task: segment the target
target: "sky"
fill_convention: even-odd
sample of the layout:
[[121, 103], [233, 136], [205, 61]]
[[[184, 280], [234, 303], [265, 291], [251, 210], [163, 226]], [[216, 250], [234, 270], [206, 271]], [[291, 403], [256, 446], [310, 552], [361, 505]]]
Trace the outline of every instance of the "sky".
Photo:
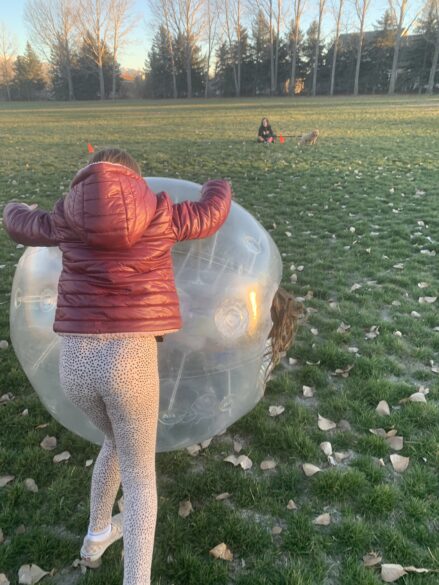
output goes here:
[[[145, 61], [154, 33], [154, 24], [146, 0], [134, 0], [137, 17], [137, 23], [130, 36], [130, 43], [120, 55], [120, 64], [125, 68], [143, 69]], [[16, 37], [19, 53], [23, 53], [28, 34], [23, 17], [23, 12], [26, 0], [0, 0], [0, 22], [4, 23], [9, 31]], [[382, 16], [387, 5], [387, 0], [372, 0], [367, 19], [366, 28], [370, 28]], [[331, 7], [335, 0], [326, 0], [327, 7], [324, 19], [324, 35], [331, 36], [333, 29], [333, 19]], [[317, 13], [315, 9], [307, 8], [303, 21], [303, 26], [305, 30]], [[410, 12], [407, 22], [411, 20], [423, 3], [423, 0], [412, 0]], [[352, 14], [349, 18], [350, 29], [354, 30], [355, 20]], [[318, 0], [308, 0], [308, 6], [315, 5]], [[292, 5], [292, 0], [284, 0], [284, 6]], [[346, 4], [352, 6], [353, 0], [346, 0]]]

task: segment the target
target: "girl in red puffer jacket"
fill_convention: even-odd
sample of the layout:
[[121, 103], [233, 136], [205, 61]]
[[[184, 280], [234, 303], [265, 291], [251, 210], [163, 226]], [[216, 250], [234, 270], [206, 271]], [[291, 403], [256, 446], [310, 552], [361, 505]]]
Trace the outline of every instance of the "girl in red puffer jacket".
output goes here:
[[[171, 249], [177, 241], [210, 237], [222, 226], [230, 210], [231, 186], [223, 180], [210, 181], [203, 186], [201, 201], [174, 204], [166, 193], [154, 194], [142, 178], [139, 167], [129, 153], [116, 149], [106, 149], [95, 154], [89, 165], [79, 171], [73, 180], [70, 192], [56, 203], [51, 214], [22, 203], [9, 203], [4, 209], [4, 226], [16, 243], [32, 246], [59, 246], [62, 252], [63, 267], [58, 286], [58, 297], [54, 329], [61, 337], [60, 374], [62, 388], [70, 400], [85, 413], [106, 437], [95, 464], [92, 478], [89, 529], [81, 549], [81, 557], [90, 563], [100, 558], [108, 546], [124, 535], [124, 585], [149, 585], [157, 508], [155, 453], [159, 400], [159, 387], [156, 337], [178, 330], [182, 326], [172, 266]], [[124, 494], [123, 526], [119, 515], [112, 519], [112, 509], [122, 479]]]

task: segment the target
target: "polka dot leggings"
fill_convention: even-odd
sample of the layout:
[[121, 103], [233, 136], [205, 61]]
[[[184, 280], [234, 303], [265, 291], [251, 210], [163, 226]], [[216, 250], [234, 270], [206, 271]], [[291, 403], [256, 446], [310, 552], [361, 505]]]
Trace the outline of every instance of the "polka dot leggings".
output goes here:
[[69, 399], [87, 415], [90, 419], [106, 436], [94, 467], [91, 490], [89, 530], [95, 532], [103, 531], [110, 524], [114, 502], [122, 479], [124, 495], [124, 517], [123, 521], [124, 547], [124, 585], [149, 585], [157, 509], [157, 500], [155, 466], [155, 454], [159, 399], [159, 384], [157, 360], [157, 342], [153, 336], [61, 336], [60, 376], [62, 388]]

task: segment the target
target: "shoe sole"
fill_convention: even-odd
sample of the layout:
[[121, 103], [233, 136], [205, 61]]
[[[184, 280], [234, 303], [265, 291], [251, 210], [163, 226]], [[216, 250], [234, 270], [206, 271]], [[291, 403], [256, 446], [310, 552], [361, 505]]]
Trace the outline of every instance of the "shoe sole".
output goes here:
[[100, 559], [107, 549], [110, 546], [115, 542], [121, 538], [122, 538], [122, 533], [120, 532], [112, 539], [111, 539], [106, 543], [104, 547], [100, 552], [90, 556], [85, 554], [85, 553], [81, 547], [80, 553], [81, 559], [88, 562], [95, 562]]

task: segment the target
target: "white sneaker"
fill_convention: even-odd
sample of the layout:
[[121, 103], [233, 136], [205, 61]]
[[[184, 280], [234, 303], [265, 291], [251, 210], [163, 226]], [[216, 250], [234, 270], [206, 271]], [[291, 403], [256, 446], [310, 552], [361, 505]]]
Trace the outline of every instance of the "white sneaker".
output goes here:
[[109, 546], [118, 540], [123, 536], [123, 517], [121, 513], [113, 516], [111, 523], [111, 531], [108, 537], [101, 542], [95, 542], [90, 540], [87, 536], [85, 537], [80, 551], [80, 555], [82, 559], [88, 562], [96, 562], [104, 553]]

